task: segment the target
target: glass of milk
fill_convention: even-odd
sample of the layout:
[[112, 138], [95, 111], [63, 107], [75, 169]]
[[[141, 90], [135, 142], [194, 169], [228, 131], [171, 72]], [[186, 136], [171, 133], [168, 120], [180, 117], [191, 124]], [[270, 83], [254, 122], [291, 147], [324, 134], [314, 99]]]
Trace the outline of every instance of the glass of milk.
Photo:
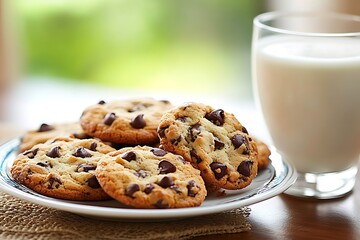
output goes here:
[[360, 151], [360, 16], [355, 16], [331, 13], [286, 13], [272, 12], [257, 16], [254, 21], [252, 60], [253, 87], [256, 100], [275, 147], [282, 157], [294, 165], [298, 173], [298, 178], [294, 185], [287, 190], [287, 194], [304, 197], [327, 199], [340, 197], [351, 191], [355, 183], [355, 178]]

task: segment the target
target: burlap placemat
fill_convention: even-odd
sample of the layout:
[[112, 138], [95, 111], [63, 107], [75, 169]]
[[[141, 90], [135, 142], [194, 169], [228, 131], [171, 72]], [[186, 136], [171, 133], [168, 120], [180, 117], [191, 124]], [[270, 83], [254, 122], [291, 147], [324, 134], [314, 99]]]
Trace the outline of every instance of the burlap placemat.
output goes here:
[[45, 207], [17, 199], [0, 191], [0, 239], [102, 239], [173, 239], [188, 239], [193, 237], [213, 234], [232, 233], [236, 233], [250, 230], [251, 228], [247, 218], [250, 213], [250, 209], [245, 207], [227, 212], [174, 221], [160, 222], [134, 223], [114, 221], [105, 221], [87, 218], [74, 214]]

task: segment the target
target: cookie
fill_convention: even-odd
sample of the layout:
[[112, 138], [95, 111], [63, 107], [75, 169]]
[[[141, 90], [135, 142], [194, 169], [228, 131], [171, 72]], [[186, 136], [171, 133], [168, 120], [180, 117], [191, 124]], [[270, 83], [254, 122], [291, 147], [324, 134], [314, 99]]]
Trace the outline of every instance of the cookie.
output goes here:
[[258, 139], [252, 136], [252, 138], [255, 142], [257, 146], [258, 152], [258, 170], [264, 169], [269, 165], [270, 161], [269, 157], [271, 153], [270, 149], [268, 147], [265, 143]]
[[234, 115], [226, 112], [221, 109], [216, 110], [209, 106], [198, 103], [191, 103], [175, 108], [165, 113], [160, 122], [158, 130], [161, 146], [166, 150], [181, 155], [195, 167], [199, 169], [203, 178], [208, 185], [228, 189], [240, 189], [249, 185], [257, 173], [257, 150], [256, 145], [249, 136], [247, 131], [236, 118]]
[[158, 148], [154, 148], [146, 146], [138, 146], [133, 148], [126, 148], [107, 154], [99, 162], [96, 171], [96, 176], [105, 192], [115, 199], [129, 206], [140, 208], [180, 208], [198, 206], [203, 202], [207, 194], [203, 179], [201, 178], [199, 170], [194, 168], [180, 156], [170, 153]]
[[23, 152], [32, 148], [35, 144], [43, 143], [50, 139], [61, 136], [64, 137], [71, 135], [78, 138], [87, 138], [88, 136], [84, 132], [78, 122], [73, 123], [67, 123], [50, 125], [45, 123], [41, 124], [38, 129], [29, 131], [22, 136], [21, 143], [19, 149], [20, 152]]
[[156, 132], [160, 119], [164, 112], [173, 107], [168, 101], [160, 101], [150, 98], [145, 98], [143, 99], [139, 99], [116, 101], [107, 102], [101, 101], [97, 104], [86, 108], [83, 113], [80, 120], [81, 125], [85, 132], [91, 136], [96, 137], [102, 140], [121, 144], [130, 145], [153, 144], [159, 142], [159, 139]]
[[103, 143], [94, 139], [86, 139], [82, 140], [73, 138], [54, 138], [42, 144], [35, 145], [32, 149], [26, 151], [18, 155], [13, 164], [11, 171], [12, 177], [18, 182], [28, 187], [41, 194], [52, 197], [71, 200], [98, 200], [109, 199], [109, 197], [101, 188], [95, 176], [95, 171], [99, 159], [105, 154], [115, 150]]

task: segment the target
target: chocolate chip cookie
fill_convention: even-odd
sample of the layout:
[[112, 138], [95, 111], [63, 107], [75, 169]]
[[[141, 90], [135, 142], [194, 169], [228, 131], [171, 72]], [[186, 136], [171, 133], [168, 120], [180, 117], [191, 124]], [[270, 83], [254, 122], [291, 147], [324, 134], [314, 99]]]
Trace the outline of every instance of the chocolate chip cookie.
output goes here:
[[201, 178], [199, 170], [194, 168], [180, 156], [171, 153], [158, 148], [154, 148], [146, 146], [142, 147], [138, 146], [133, 148], [124, 148], [106, 155], [99, 161], [96, 171], [97, 178], [104, 191], [111, 196], [124, 204], [138, 208], [177, 208], [198, 206], [203, 202], [207, 194], [203, 179]]
[[28, 187], [41, 194], [57, 198], [72, 200], [101, 200], [110, 198], [101, 188], [95, 176], [95, 171], [99, 159], [105, 154], [115, 150], [107, 145], [94, 139], [86, 139], [82, 140], [73, 138], [61, 138], [50, 139], [45, 143], [36, 145], [31, 149], [19, 154], [15, 160], [11, 169], [12, 177], [18, 182]]
[[32, 148], [35, 144], [43, 143], [50, 139], [61, 136], [64, 137], [71, 135], [78, 138], [87, 138], [88, 136], [82, 129], [79, 122], [70, 123], [56, 124], [51, 125], [44, 123], [40, 125], [38, 129], [29, 131], [22, 136], [20, 147], [18, 151], [23, 152]]
[[255, 142], [257, 146], [258, 152], [258, 168], [259, 170], [264, 169], [269, 165], [270, 161], [269, 157], [271, 153], [270, 149], [268, 147], [265, 143], [258, 139], [252, 136], [252, 138]]
[[167, 112], [161, 119], [158, 130], [161, 146], [166, 150], [181, 155], [195, 167], [199, 169], [204, 180], [208, 185], [228, 189], [240, 189], [249, 185], [257, 173], [257, 150], [256, 145], [249, 136], [247, 130], [236, 118], [233, 114], [228, 113], [221, 109], [217, 109], [198, 103], [191, 103], [175, 108]]
[[81, 125], [85, 132], [91, 136], [96, 137], [102, 140], [122, 144], [134, 145], [141, 144], [153, 144], [159, 142], [159, 139], [156, 132], [160, 119], [164, 112], [171, 108], [173, 106], [167, 101], [160, 101], [150, 98], [143, 98], [145, 99], [121, 100], [108, 102], [102, 101], [85, 109], [80, 120]]

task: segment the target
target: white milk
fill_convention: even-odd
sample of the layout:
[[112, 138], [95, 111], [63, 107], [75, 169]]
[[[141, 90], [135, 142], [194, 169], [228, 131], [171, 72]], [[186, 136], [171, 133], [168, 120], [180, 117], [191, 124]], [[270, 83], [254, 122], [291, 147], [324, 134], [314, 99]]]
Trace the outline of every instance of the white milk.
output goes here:
[[311, 172], [315, 173], [340, 171], [350, 167], [359, 159], [360, 147], [360, 39], [348, 39], [342, 38], [334, 39], [287, 37], [267, 37], [257, 42], [253, 50], [253, 68], [254, 88], [262, 109], [264, 118], [275, 146], [286, 159], [294, 163], [299, 172]]

